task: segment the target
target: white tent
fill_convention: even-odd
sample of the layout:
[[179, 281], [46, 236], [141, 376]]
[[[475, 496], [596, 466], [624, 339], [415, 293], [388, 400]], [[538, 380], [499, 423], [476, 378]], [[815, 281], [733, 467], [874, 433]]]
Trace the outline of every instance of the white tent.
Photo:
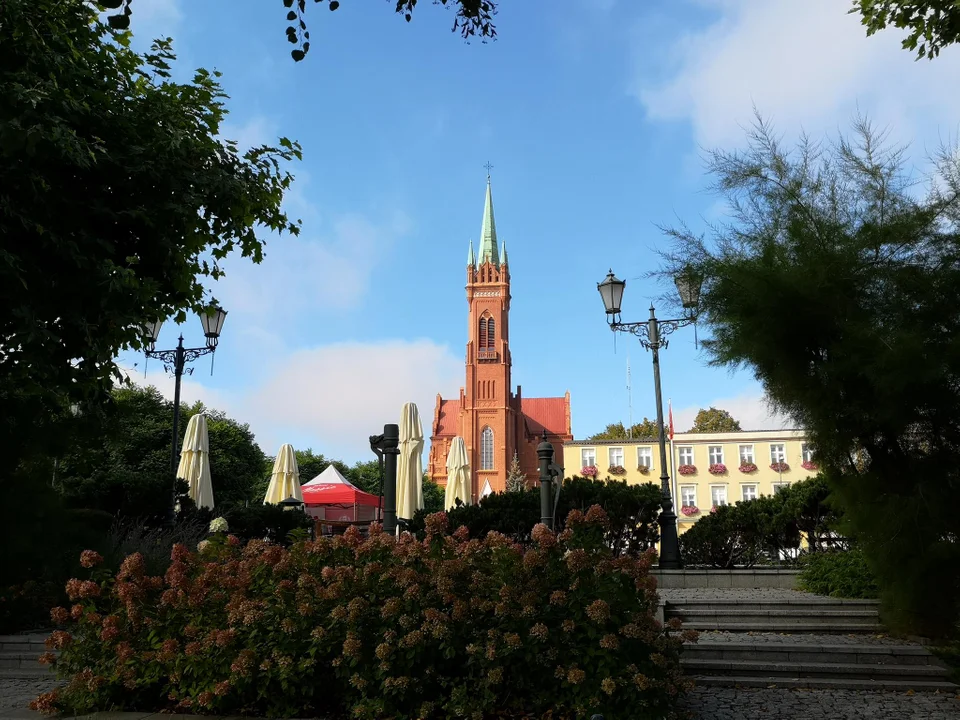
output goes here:
[[339, 472], [335, 466], [331, 464], [326, 467], [321, 473], [311, 480], [303, 484], [302, 487], [330, 484], [344, 484], [351, 487], [355, 487]]

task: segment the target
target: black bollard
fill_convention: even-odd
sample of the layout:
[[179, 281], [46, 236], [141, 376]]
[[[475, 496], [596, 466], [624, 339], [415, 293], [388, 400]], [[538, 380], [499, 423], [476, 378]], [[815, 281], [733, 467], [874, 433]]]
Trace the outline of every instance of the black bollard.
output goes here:
[[537, 452], [539, 461], [540, 479], [541, 522], [553, 530], [553, 515], [551, 499], [551, 488], [553, 480], [553, 473], [551, 468], [554, 452], [552, 444], [547, 441], [545, 429], [542, 436], [542, 442], [538, 445]]
[[399, 424], [386, 424], [382, 435], [369, 437], [371, 449], [378, 457], [382, 457], [383, 467], [383, 478], [382, 519], [384, 532], [390, 535], [396, 534], [397, 523], [396, 506], [397, 476], [397, 467], [399, 452]]

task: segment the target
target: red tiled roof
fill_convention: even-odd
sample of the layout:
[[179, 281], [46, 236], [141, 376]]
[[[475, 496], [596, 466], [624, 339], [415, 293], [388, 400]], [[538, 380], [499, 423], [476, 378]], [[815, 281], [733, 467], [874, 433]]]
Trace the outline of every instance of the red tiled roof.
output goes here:
[[437, 431], [437, 436], [440, 437], [446, 436], [453, 437], [457, 435], [458, 431], [458, 422], [460, 410], [460, 404], [459, 400], [441, 400], [439, 412], [439, 419]]
[[567, 405], [565, 397], [556, 397], [552, 398], [521, 398], [521, 411], [524, 415], [527, 432], [532, 435], [540, 435], [545, 428], [548, 434], [559, 435], [566, 435], [566, 425]]

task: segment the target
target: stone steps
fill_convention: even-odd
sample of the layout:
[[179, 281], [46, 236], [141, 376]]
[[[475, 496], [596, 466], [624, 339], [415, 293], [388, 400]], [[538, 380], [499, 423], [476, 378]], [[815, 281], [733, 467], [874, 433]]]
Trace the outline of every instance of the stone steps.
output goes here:
[[705, 642], [685, 647], [681, 662], [685, 672], [700, 685], [717, 687], [798, 688], [959, 692], [960, 688], [948, 680], [949, 670], [925, 648], [911, 645], [821, 644], [778, 642]]
[[48, 678], [53, 676], [52, 668], [48, 665], [39, 664], [39, 657], [47, 651], [45, 644], [46, 635], [30, 634], [32, 635], [0, 635], [0, 679], [21, 679]]
[[685, 600], [681, 603], [666, 603], [664, 610], [665, 619], [679, 618], [687, 628], [699, 630], [719, 630], [735, 632], [804, 632], [827, 633], [872, 633], [881, 629], [876, 601], [846, 601], [817, 598], [810, 601], [761, 602], [741, 603], [734, 600]]

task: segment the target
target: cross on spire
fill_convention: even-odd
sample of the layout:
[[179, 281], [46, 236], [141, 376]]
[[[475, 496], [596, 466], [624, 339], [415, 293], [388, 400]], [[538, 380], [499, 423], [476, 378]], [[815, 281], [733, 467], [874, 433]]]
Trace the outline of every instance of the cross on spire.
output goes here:
[[487, 177], [489, 180], [490, 176], [490, 170], [494, 167], [489, 161], [483, 166], [486, 168], [487, 172]]

